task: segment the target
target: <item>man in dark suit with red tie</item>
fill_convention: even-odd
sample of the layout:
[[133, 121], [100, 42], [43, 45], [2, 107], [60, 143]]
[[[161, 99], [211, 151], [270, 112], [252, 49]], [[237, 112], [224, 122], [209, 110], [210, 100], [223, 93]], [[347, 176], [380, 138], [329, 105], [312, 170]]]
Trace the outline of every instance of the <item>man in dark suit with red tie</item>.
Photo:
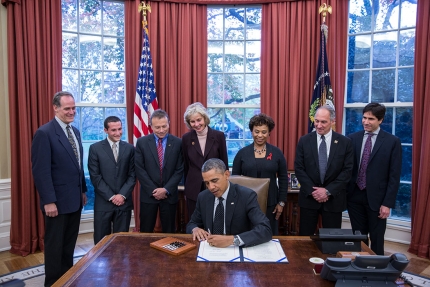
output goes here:
[[94, 211], [94, 243], [97, 244], [103, 237], [112, 233], [121, 232], [128, 232], [130, 227], [131, 215], [133, 208], [132, 192], [135, 185], [135, 174], [134, 159], [135, 151], [134, 146], [121, 140], [123, 132], [121, 120], [115, 116], [108, 116], [104, 122], [104, 132], [107, 134], [107, 138], [91, 145], [89, 150], [88, 163], [88, 169], [95, 192]]
[[44, 256], [45, 264], [45, 286], [50, 286], [73, 266], [73, 255], [79, 229], [82, 208], [86, 203], [87, 199], [85, 193], [87, 189], [82, 166], [83, 162], [83, 150], [81, 138], [78, 130], [70, 125], [74, 120], [76, 109], [74, 98], [71, 93], [62, 91], [55, 94], [53, 100], [53, 107], [55, 114], [55, 118], [38, 129], [34, 136], [31, 149], [32, 171], [34, 180], [40, 199], [40, 206], [45, 218]]
[[386, 110], [385, 106], [378, 103], [370, 103], [363, 110], [362, 124], [365, 130], [348, 135], [352, 142], [355, 156], [352, 176], [348, 186], [347, 201], [347, 207], [353, 231], [358, 230], [363, 234], [370, 234], [371, 248], [377, 255], [384, 255], [384, 238], [387, 219], [390, 214], [390, 209], [395, 207], [395, 203], [400, 181], [402, 154], [401, 144], [400, 139], [393, 135], [382, 130], [380, 126], [384, 118]]
[[162, 228], [162, 232], [167, 233], [175, 233], [175, 228], [176, 208], [178, 200], [178, 185], [182, 178], [183, 174], [183, 160], [181, 143], [181, 139], [169, 134], [169, 118], [167, 113], [160, 109], [153, 112], [150, 118], [150, 123], [153, 133], [138, 139], [136, 145], [136, 153], [135, 160], [136, 174], [141, 186], [140, 193], [140, 232], [153, 232], [155, 226], [157, 215], [157, 211], [159, 210]]
[[335, 112], [333, 108], [329, 106], [322, 106], [316, 112], [314, 122], [316, 131], [310, 133], [301, 137], [297, 145], [295, 163], [295, 174], [300, 184], [299, 200], [300, 214], [300, 224], [299, 235], [313, 235], [316, 229], [319, 215], [321, 214], [322, 218], [322, 226], [325, 228], [341, 228], [342, 218], [342, 213], [346, 208], [346, 188], [351, 176], [353, 161], [353, 153], [351, 141], [346, 137], [332, 130], [332, 126], [335, 121]]

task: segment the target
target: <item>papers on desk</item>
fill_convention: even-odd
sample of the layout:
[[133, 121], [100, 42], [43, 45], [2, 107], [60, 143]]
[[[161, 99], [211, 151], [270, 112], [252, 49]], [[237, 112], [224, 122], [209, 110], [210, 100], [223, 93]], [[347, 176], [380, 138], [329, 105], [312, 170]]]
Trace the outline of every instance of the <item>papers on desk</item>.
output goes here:
[[201, 241], [197, 257], [197, 261], [214, 262], [261, 262], [284, 263], [288, 263], [288, 259], [287, 259], [280, 243], [278, 239], [273, 239], [270, 241], [256, 246], [243, 248], [231, 245], [231, 246], [224, 248], [211, 247], [206, 241]]

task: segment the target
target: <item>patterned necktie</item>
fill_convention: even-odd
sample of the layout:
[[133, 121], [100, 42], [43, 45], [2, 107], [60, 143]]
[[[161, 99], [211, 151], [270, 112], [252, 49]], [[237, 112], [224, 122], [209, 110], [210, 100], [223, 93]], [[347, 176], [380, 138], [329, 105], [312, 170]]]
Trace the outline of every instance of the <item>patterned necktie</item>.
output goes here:
[[112, 146], [113, 155], [116, 162], [117, 162], [118, 157], [117, 144], [115, 143], [113, 143]]
[[74, 153], [79, 164], [80, 164], [79, 159], [79, 157], [75, 140], [74, 139], [71, 132], [71, 129], [70, 125], [67, 125], [66, 130], [68, 135], [68, 139], [72, 147]]
[[159, 138], [158, 141], [157, 150], [159, 162], [160, 174], [160, 178], [162, 184], [162, 177], [163, 161], [163, 152], [162, 139]]
[[324, 180], [326, 172], [327, 166], [327, 146], [326, 144], [324, 135], [321, 135], [321, 144], [320, 142], [318, 157], [319, 161], [319, 165], [320, 177], [321, 183], [324, 183]]
[[216, 208], [215, 215], [213, 223], [213, 234], [217, 234], [222, 235], [224, 234], [224, 209], [223, 202], [224, 198], [220, 196], [219, 201], [219, 202]]
[[370, 157], [372, 149], [372, 143], [371, 139], [374, 134], [372, 133], [367, 133], [368, 136], [364, 146], [360, 167], [357, 178], [357, 184], [360, 190], [361, 190], [365, 189], [366, 185], [366, 172]]

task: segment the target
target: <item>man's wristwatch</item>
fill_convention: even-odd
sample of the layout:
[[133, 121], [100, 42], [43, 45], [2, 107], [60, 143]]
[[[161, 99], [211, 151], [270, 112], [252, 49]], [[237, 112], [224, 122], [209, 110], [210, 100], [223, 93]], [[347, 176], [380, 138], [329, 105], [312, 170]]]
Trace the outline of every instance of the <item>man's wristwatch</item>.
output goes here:
[[326, 193], [327, 197], [331, 196], [331, 194], [326, 188]]
[[237, 235], [235, 235], [233, 241], [233, 245], [238, 246], [240, 246], [240, 241]]
[[286, 206], [285, 205], [285, 202], [281, 201], [279, 201], [278, 204], [279, 205], [282, 207]]

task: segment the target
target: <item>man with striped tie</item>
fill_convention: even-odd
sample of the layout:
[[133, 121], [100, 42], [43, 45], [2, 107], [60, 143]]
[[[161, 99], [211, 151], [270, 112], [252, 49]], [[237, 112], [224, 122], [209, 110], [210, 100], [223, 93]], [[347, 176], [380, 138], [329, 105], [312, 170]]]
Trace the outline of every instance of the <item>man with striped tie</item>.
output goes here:
[[384, 255], [384, 236], [386, 228], [387, 219], [390, 214], [390, 209], [395, 207], [396, 198], [399, 186], [402, 161], [402, 152], [400, 138], [382, 130], [380, 126], [385, 116], [386, 109], [384, 105], [377, 103], [369, 103], [363, 110], [362, 122], [364, 130], [348, 135], [352, 142], [355, 157], [352, 176], [348, 186], [347, 201], [347, 207], [353, 231], [359, 230], [363, 234], [370, 234], [371, 248], [377, 255]]
[[323, 228], [341, 228], [342, 218], [342, 213], [346, 208], [346, 188], [351, 176], [353, 161], [353, 153], [351, 141], [346, 137], [332, 130], [335, 120], [335, 110], [330, 106], [326, 105], [319, 108], [316, 112], [314, 121], [315, 131], [301, 137], [296, 148], [295, 169], [295, 174], [300, 184], [299, 202], [300, 212], [300, 220], [299, 235], [313, 235], [316, 229], [319, 215], [321, 215]]

